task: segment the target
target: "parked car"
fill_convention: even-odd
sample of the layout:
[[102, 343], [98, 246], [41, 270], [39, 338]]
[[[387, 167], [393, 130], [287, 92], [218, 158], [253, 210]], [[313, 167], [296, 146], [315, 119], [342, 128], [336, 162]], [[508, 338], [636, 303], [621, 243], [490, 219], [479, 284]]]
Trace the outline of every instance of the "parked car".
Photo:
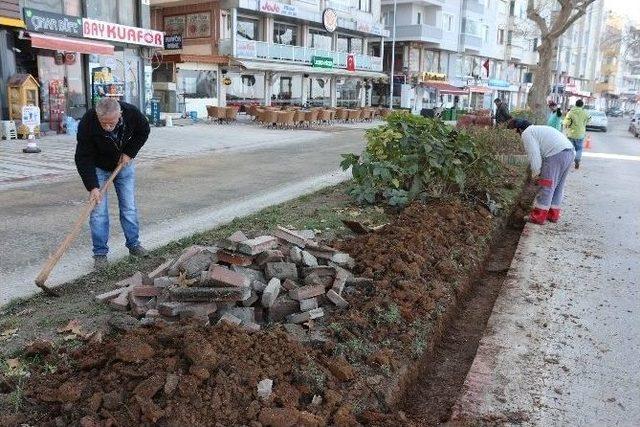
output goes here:
[[636, 137], [640, 137], [640, 113], [637, 113], [632, 116], [628, 131], [631, 133]]
[[606, 115], [603, 111], [595, 110], [587, 110], [587, 114], [589, 115], [589, 120], [586, 126], [587, 129], [596, 130], [601, 130], [606, 133], [608, 126], [608, 119]]
[[606, 115], [610, 117], [621, 117], [623, 116], [623, 112], [620, 108], [614, 107], [606, 110]]

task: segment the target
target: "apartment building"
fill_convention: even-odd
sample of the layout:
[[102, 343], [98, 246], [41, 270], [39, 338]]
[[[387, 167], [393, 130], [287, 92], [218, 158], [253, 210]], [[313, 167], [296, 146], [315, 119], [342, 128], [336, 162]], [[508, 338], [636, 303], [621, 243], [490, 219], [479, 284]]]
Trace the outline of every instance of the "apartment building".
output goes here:
[[[414, 110], [454, 105], [471, 108], [491, 108], [491, 101], [496, 97], [502, 98], [513, 107], [524, 106], [529, 87], [528, 66], [537, 62], [535, 37], [521, 30], [521, 21], [526, 21], [526, 0], [396, 0], [395, 5], [396, 42], [394, 64], [394, 81], [412, 86], [411, 101], [401, 99], [403, 106], [411, 105]], [[394, 0], [382, 0], [382, 10], [383, 20], [391, 32], [394, 20]], [[391, 42], [388, 38], [385, 42], [385, 71], [389, 72], [391, 68]], [[395, 95], [400, 95], [401, 90], [397, 89]]]
[[[168, 40], [176, 42], [171, 46], [166, 46], [154, 75], [154, 83], [159, 94], [166, 98], [177, 99], [176, 105], [163, 104], [168, 110], [206, 112], [206, 105], [257, 103], [265, 105], [280, 104], [343, 106], [370, 105], [374, 81], [387, 78], [382, 72], [382, 52], [369, 42], [373, 39], [379, 41], [389, 34], [380, 23], [380, 0], [229, 0], [205, 2], [152, 0], [152, 22], [155, 28], [165, 31]], [[175, 96], [169, 95], [171, 89], [175, 90]]]

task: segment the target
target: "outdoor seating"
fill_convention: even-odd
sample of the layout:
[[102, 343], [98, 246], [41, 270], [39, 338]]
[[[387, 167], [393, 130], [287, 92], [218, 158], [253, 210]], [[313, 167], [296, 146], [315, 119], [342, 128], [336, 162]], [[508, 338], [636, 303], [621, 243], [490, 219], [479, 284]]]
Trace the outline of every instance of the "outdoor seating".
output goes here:
[[299, 110], [296, 110], [294, 115], [293, 120], [295, 126], [301, 126], [304, 124], [305, 120], [305, 112], [298, 109]]
[[321, 110], [318, 118], [319, 122], [326, 125], [330, 124], [332, 118], [332, 114], [331, 110]]
[[344, 122], [347, 120], [348, 116], [348, 110], [347, 110], [343, 108], [337, 108], [335, 114], [335, 120], [339, 122]]
[[237, 120], [237, 116], [238, 110], [236, 107], [226, 107], [225, 112], [225, 119], [227, 123], [234, 122]]
[[347, 110], [347, 121], [352, 122], [356, 122], [354, 121], [360, 120], [361, 116], [361, 111], [359, 110]]

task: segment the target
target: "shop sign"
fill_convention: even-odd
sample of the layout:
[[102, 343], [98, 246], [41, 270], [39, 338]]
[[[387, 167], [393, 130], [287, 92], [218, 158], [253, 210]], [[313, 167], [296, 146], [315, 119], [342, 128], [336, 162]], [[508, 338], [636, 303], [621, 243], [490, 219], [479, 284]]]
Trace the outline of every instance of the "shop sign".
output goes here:
[[333, 58], [330, 57], [312, 56], [312, 65], [313, 67], [324, 68], [333, 68], [334, 65]]
[[178, 34], [173, 34], [175, 35], [166, 35], [164, 38], [164, 49], [167, 50], [177, 50], [182, 49], [183, 45], [182, 35]]
[[22, 107], [22, 124], [32, 129], [35, 127], [40, 125], [40, 111], [39, 107], [32, 105], [26, 105]]
[[346, 61], [346, 67], [347, 71], [355, 71], [356, 65], [355, 55], [353, 54], [347, 54]]
[[226, 86], [230, 86], [232, 84], [232, 80], [228, 77], [225, 77], [223, 80], [223, 84]]
[[447, 79], [447, 75], [442, 73], [428, 72], [424, 72], [422, 76], [422, 80], [425, 81], [446, 81]]
[[23, 8], [24, 20], [27, 30], [39, 32], [64, 34], [70, 36], [79, 37], [83, 37], [82, 24], [82, 18], [75, 16], [65, 15], [27, 8]]
[[164, 33], [162, 32], [149, 29], [127, 26], [103, 21], [95, 20], [87, 18], [83, 18], [83, 36], [89, 38], [124, 43], [142, 45], [160, 48], [164, 48]]
[[337, 28], [338, 18], [337, 14], [335, 10], [330, 8], [328, 8], [323, 11], [322, 19], [325, 30], [330, 33], [334, 32]]
[[237, 40], [236, 45], [236, 56], [246, 58], [252, 58], [256, 57], [257, 53], [257, 49], [255, 41], [241, 40]]
[[360, 32], [377, 35], [383, 35], [383, 29], [382, 25], [370, 22], [360, 21], [356, 21], [356, 30]]
[[498, 87], [508, 87], [510, 86], [509, 82], [508, 82], [504, 80], [494, 79], [490, 79], [488, 82], [489, 86]]
[[270, 0], [260, 0], [260, 11], [267, 13], [275, 14], [284, 16], [293, 17], [298, 17], [298, 7], [290, 5], [277, 2]]

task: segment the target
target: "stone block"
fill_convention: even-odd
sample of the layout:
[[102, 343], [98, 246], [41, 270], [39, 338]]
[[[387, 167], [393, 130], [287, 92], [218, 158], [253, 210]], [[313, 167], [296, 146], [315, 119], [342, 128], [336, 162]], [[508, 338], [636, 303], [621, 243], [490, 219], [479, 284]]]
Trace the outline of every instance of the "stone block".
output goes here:
[[267, 308], [271, 307], [274, 303], [280, 292], [281, 287], [281, 283], [279, 279], [274, 277], [269, 282], [264, 290], [261, 298], [261, 302], [262, 306]]
[[262, 294], [267, 285], [267, 283], [258, 280], [254, 280], [251, 285], [252, 289], [258, 293], [258, 294]]
[[318, 265], [318, 261], [316, 257], [311, 254], [307, 251], [302, 251], [302, 264], [307, 267], [317, 267]]
[[240, 273], [244, 275], [249, 278], [252, 282], [256, 280], [261, 282], [266, 283], [267, 281], [262, 271], [250, 268], [235, 265], [231, 265], [231, 270], [235, 272]]
[[187, 279], [190, 279], [198, 277], [202, 271], [206, 271], [210, 266], [212, 262], [214, 262], [215, 258], [214, 254], [207, 250], [202, 250], [190, 257], [181, 264], [178, 268], [180, 273], [184, 273]]
[[326, 294], [327, 298], [335, 305], [339, 308], [343, 309], [348, 307], [349, 305], [347, 301], [333, 289], [330, 289]]
[[194, 245], [185, 249], [178, 258], [174, 260], [174, 261], [167, 270], [167, 274], [170, 276], [178, 276], [180, 271], [179, 269], [182, 264], [190, 258], [201, 251], [202, 249], [200, 246]]
[[222, 316], [219, 320], [217, 324], [225, 323], [238, 326], [242, 323], [241, 319], [240, 319], [235, 316], [231, 314], [227, 313]]
[[265, 274], [268, 279], [277, 278], [283, 280], [288, 278], [294, 280], [298, 280], [298, 273], [296, 264], [292, 263], [282, 262], [275, 262], [271, 263], [267, 263], [265, 267]]
[[299, 285], [294, 281], [290, 279], [285, 279], [283, 283], [282, 284], [283, 289], [288, 292], [299, 287]]
[[308, 241], [308, 240], [299, 234], [294, 231], [286, 229], [286, 228], [278, 226], [273, 234], [278, 238], [287, 242], [298, 246], [304, 248]]
[[232, 251], [238, 251], [238, 245], [245, 241], [249, 238], [241, 231], [237, 231], [221, 242], [221, 246], [225, 249]]
[[256, 303], [259, 299], [259, 297], [256, 291], [252, 289], [250, 298], [249, 298], [241, 303], [245, 307], [249, 307]]
[[261, 266], [267, 263], [272, 262], [284, 262], [284, 257], [283, 253], [279, 250], [267, 250], [262, 252], [256, 257], [255, 261], [256, 265]]
[[240, 253], [227, 251], [227, 250], [222, 249], [217, 252], [218, 261], [226, 264], [246, 267], [253, 263], [253, 257], [245, 255]]
[[338, 252], [332, 255], [331, 261], [335, 263], [344, 268], [354, 269], [355, 265], [355, 261], [349, 254], [340, 252]]
[[301, 312], [307, 311], [318, 308], [318, 302], [316, 298], [310, 298], [308, 299], [300, 300], [300, 311], [303, 311]]
[[240, 273], [235, 272], [218, 265], [212, 265], [201, 284], [204, 286], [237, 287], [243, 287], [250, 288], [250, 279]]
[[274, 322], [281, 322], [285, 320], [288, 315], [295, 313], [299, 311], [299, 302], [292, 299], [284, 295], [279, 296], [275, 302], [268, 310], [268, 317], [269, 321]]
[[158, 305], [158, 310], [161, 315], [169, 317], [174, 317], [179, 315], [180, 313], [188, 304], [179, 302], [164, 302]]
[[219, 315], [223, 316], [226, 314], [230, 314], [237, 318], [241, 320], [242, 323], [251, 323], [255, 322], [255, 309], [252, 307], [230, 307], [219, 311]]
[[324, 316], [324, 311], [322, 308], [319, 308], [304, 312], [292, 314], [287, 317], [287, 319], [289, 322], [298, 324], [307, 322], [311, 320], [319, 318]]
[[296, 246], [292, 246], [290, 249], [289, 254], [291, 261], [297, 264], [298, 264], [302, 262], [302, 249], [299, 248], [301, 247]]
[[153, 286], [159, 288], [167, 288], [176, 284], [177, 284], [177, 280], [175, 278], [163, 276], [164, 277], [159, 277], [155, 278], [153, 282]]
[[238, 251], [247, 255], [256, 255], [267, 250], [277, 248], [277, 239], [272, 236], [260, 236], [253, 239], [246, 240], [238, 245]]
[[301, 287], [291, 290], [288, 294], [290, 298], [297, 301], [301, 301], [307, 299], [313, 298], [317, 296], [325, 294], [325, 289], [324, 285], [314, 285], [312, 286], [305, 286]]

